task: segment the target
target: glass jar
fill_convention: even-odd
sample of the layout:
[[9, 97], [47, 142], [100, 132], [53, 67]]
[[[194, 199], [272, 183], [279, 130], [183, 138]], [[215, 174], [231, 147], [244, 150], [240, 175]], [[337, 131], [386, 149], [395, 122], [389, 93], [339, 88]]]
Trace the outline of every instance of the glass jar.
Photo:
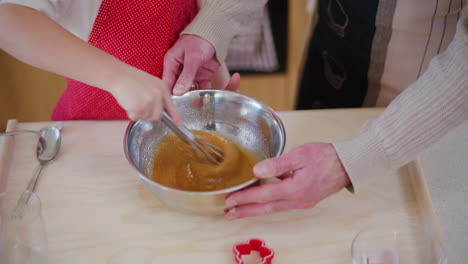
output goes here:
[[17, 263], [26, 264], [43, 264], [47, 263], [47, 238], [41, 208], [41, 202], [39, 198], [35, 193], [31, 193], [30, 198], [26, 206], [22, 215], [18, 216], [15, 212], [11, 202], [6, 200], [4, 195], [0, 199], [1, 210], [0, 231], [0, 257], [2, 263], [9, 264]]

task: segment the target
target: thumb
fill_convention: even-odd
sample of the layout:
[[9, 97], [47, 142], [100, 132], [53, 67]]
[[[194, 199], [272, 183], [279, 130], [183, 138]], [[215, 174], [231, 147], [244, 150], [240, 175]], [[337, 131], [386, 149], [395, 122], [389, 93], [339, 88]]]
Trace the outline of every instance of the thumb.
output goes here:
[[234, 73], [229, 81], [229, 82], [225, 89], [231, 91], [237, 92], [239, 91], [240, 79], [240, 74], [238, 73]]
[[184, 63], [182, 71], [174, 87], [173, 91], [174, 95], [181, 95], [190, 90], [190, 86], [192, 85], [195, 78], [196, 74], [198, 71], [203, 62], [199, 56], [191, 56], [186, 53], [186, 55], [184, 59]]
[[262, 179], [269, 178], [277, 177], [289, 172], [297, 169], [297, 165], [298, 161], [296, 156], [288, 154], [275, 158], [265, 159], [267, 160], [262, 161], [255, 165], [253, 169], [255, 176]]

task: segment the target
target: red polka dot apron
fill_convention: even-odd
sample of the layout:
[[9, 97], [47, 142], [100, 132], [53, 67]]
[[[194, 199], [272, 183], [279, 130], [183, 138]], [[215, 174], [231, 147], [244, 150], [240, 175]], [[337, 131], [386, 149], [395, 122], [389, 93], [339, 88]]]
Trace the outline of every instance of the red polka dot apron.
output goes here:
[[[197, 5], [196, 0], [103, 0], [90, 35], [88, 43], [112, 55], [125, 63], [158, 77], [162, 76], [164, 54], [174, 43], [181, 32], [197, 13]], [[52, 115], [52, 120], [79, 120], [102, 119], [128, 119], [127, 115], [110, 93], [101, 89], [68, 78], [66, 88], [57, 103]]]

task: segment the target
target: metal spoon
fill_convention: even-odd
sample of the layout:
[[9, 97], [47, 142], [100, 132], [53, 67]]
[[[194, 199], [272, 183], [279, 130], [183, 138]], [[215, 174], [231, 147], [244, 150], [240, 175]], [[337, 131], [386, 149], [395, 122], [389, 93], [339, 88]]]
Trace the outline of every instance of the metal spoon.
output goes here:
[[33, 133], [39, 135], [40, 135], [40, 132], [33, 130], [17, 130], [19, 131], [15, 131], [0, 133], [0, 136], [9, 136], [18, 134], [23, 133]]
[[43, 167], [49, 163], [54, 160], [58, 153], [61, 145], [61, 137], [60, 130], [63, 126], [63, 123], [59, 122], [50, 125], [47, 127], [40, 130], [40, 137], [37, 144], [36, 153], [39, 164], [31, 180], [30, 180], [26, 189], [21, 195], [17, 203], [15, 210], [15, 216], [22, 217], [26, 205], [29, 200], [31, 194], [34, 190], [36, 186], [38, 178]]
[[[32, 130], [18, 130], [16, 131], [7, 132], [1, 133], [0, 132], [0, 136], [10, 136], [22, 133], [31, 133], [36, 134], [40, 136], [41, 136], [41, 132], [40, 131]], [[53, 126], [60, 130], [62, 129], [64, 125], [63, 122], [56, 122], [54, 123], [49, 125], [49, 126]], [[44, 128], [42, 129], [47, 129], [45, 128]]]

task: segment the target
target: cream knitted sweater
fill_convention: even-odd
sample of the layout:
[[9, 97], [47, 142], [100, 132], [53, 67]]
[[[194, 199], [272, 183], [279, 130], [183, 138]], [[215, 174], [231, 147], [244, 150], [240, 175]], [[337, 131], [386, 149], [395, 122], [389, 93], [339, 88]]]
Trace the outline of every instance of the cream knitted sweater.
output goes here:
[[248, 30], [251, 23], [254, 17], [259, 15], [268, 0], [198, 0], [198, 5], [200, 9], [197, 15], [191, 23], [185, 28], [181, 34], [192, 34], [200, 36], [209, 41], [216, 49], [216, 55], [219, 62], [223, 62], [226, 57], [230, 42], [233, 37]]
[[351, 180], [354, 191], [358, 192], [365, 183], [371, 178], [384, 176], [389, 170], [397, 168], [415, 159], [420, 153], [453, 129], [468, 119], [468, 10], [457, 24], [457, 32], [452, 42], [445, 52], [433, 58], [426, 72], [391, 103], [381, 115], [367, 122], [356, 136], [348, 140], [333, 143], [336, 150]]

